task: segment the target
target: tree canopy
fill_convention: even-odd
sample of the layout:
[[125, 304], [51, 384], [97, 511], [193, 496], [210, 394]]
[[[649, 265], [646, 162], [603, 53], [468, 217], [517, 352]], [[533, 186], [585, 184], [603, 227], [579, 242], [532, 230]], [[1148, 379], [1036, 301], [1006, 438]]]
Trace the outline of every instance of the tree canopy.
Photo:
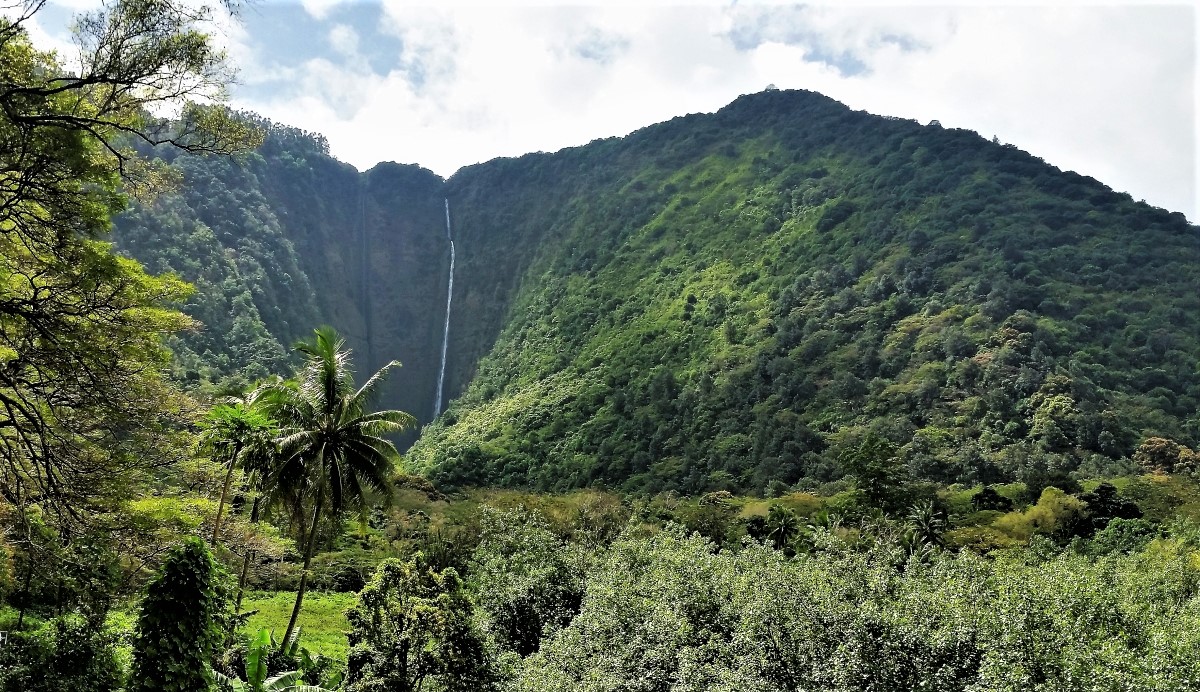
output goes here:
[[[169, 358], [162, 339], [193, 324], [174, 308], [187, 296], [189, 286], [173, 276], [150, 277], [137, 262], [116, 256], [100, 238], [109, 230], [111, 216], [123, 209], [128, 191], [146, 192], [163, 181], [152, 167], [139, 163], [130, 143], [163, 144], [198, 152], [235, 152], [255, 142], [254, 130], [238, 123], [218, 104], [228, 67], [200, 26], [210, 13], [205, 7], [171, 0], [119, 0], [76, 19], [77, 60], [69, 65], [32, 45], [25, 25], [44, 6], [44, 0], [25, 0], [10, 17], [0, 18], [0, 465], [0, 494], [16, 506], [37, 503], [77, 518], [105, 500], [122, 495], [130, 480], [172, 460], [171, 450], [183, 447], [163, 442], [190, 420], [190, 404], [160, 376]], [[175, 106], [173, 119], [150, 114], [151, 110]]]

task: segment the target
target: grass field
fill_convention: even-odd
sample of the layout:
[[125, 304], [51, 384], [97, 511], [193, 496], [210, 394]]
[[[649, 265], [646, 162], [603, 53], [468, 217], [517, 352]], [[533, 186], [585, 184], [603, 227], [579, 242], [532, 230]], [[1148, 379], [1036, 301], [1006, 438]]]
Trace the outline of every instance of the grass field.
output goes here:
[[[306, 594], [298, 623], [302, 630], [300, 642], [312, 652], [324, 655], [345, 662], [348, 652], [348, 644], [345, 632], [348, 628], [344, 611], [355, 603], [356, 593], [327, 593], [311, 592]], [[282, 637], [286, 629], [295, 598], [295, 592], [250, 592], [245, 597], [242, 607], [244, 611], [259, 611], [250, 617], [243, 631], [249, 634], [263, 627], [272, 628], [277, 638]]]

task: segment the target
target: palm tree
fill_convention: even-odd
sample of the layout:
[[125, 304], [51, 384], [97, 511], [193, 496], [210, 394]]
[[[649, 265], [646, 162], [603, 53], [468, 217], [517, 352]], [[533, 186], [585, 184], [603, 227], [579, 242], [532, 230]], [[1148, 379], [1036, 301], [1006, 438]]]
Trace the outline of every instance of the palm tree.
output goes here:
[[307, 359], [296, 381], [274, 387], [268, 399], [271, 412], [282, 426], [279, 448], [279, 462], [274, 472], [276, 487], [302, 489], [313, 498], [312, 519], [305, 540], [303, 569], [291, 618], [283, 639], [291, 639], [301, 608], [325, 502], [335, 515], [348, 506], [362, 505], [370, 491], [386, 491], [391, 470], [399, 455], [393, 444], [382, 436], [400, 431], [417, 422], [410, 414], [395, 410], [368, 412], [369, 401], [388, 372], [400, 364], [395, 361], [390, 362], [369, 378], [361, 388], [355, 389], [351, 371], [349, 353], [344, 342], [332, 327], [315, 329], [314, 339], [296, 345]]
[[273, 450], [273, 441], [278, 431], [276, 423], [257, 406], [257, 391], [243, 397], [230, 397], [227, 401], [211, 408], [201, 425], [198, 447], [226, 465], [226, 471], [213, 528], [211, 544], [215, 547], [219, 539], [223, 514], [228, 497], [234, 470], [240, 467], [248, 470], [262, 465]]
[[801, 527], [799, 520], [794, 511], [781, 505], [771, 505], [765, 525], [767, 537], [771, 539], [773, 546], [778, 550], [782, 550], [789, 546], [793, 540], [799, 535]]
[[[279, 460], [278, 435], [278, 424], [272, 420], [274, 436], [253, 455], [246, 459], [242, 469], [248, 471], [246, 481], [253, 494], [250, 518], [251, 526], [257, 526], [264, 512], [280, 500], [280, 490], [276, 485], [277, 480], [275, 470]], [[243, 564], [239, 577], [235, 605], [235, 613], [240, 611], [251, 562], [256, 552], [252, 544], [246, 548], [243, 558]], [[276, 384], [272, 383], [262, 386], [251, 395], [257, 399], [262, 398], [261, 406], [266, 409], [269, 405], [269, 393]]]

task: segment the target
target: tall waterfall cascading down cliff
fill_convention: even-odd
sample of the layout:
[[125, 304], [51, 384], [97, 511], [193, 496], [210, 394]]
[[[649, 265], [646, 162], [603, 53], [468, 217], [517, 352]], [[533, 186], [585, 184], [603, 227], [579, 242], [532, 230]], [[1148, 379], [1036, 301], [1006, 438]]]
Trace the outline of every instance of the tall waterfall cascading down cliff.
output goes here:
[[443, 387], [447, 355], [451, 305], [453, 293], [454, 279], [455, 249], [451, 231], [450, 212], [448, 199], [444, 200], [445, 208], [446, 232], [450, 247], [450, 261], [443, 340], [434, 410], [434, 419], [438, 416], [442, 409]]

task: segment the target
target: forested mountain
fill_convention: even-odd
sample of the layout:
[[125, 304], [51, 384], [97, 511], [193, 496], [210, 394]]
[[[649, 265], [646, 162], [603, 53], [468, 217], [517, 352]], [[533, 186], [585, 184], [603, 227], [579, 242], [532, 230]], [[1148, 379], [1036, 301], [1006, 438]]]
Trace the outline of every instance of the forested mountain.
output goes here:
[[[66, 66], [30, 38], [43, 2], [15, 3], [0, 19], [0, 523], [0, 692], [190, 692], [224, 690], [839, 690], [1185, 690], [1200, 676], [1200, 456], [1198, 452], [1200, 228], [970, 132], [857, 113], [814, 93], [772, 91], [742, 98], [714, 115], [690, 116], [580, 148], [478, 164], [446, 180], [418, 167], [384, 163], [363, 174], [331, 158], [323, 138], [223, 108], [229, 65], [204, 31], [211, 8], [191, 0], [114, 0], [74, 20], [78, 59]], [[398, 451], [391, 438], [416, 422], [408, 408], [429, 423]]]
[[451, 407], [408, 452], [409, 465], [447, 485], [498, 484], [554, 489], [600, 484], [638, 491], [770, 490], [802, 481], [816, 484], [842, 475], [839, 456], [868, 436], [891, 441], [911, 476], [939, 481], [991, 481], [1085, 470], [1119, 472], [1142, 438], [1161, 435], [1193, 446], [1200, 435], [1200, 231], [1184, 219], [972, 132], [857, 112], [814, 93], [770, 91], [741, 98], [715, 114], [688, 116], [582, 147], [472, 165], [445, 181], [417, 167], [383, 164], [362, 175], [328, 157], [320, 138], [271, 125], [265, 146], [241, 163], [189, 157], [174, 160], [186, 181], [181, 192], [129, 213], [119, 224], [119, 245], [155, 271], [173, 269], [198, 286], [187, 311], [208, 326], [176, 343], [180, 378], [213, 380], [246, 367], [252, 377], [279, 370], [290, 342], [320, 321], [346, 332], [366, 372], [395, 357], [403, 362], [384, 401], [429, 420], [435, 393], [449, 264], [443, 201], [448, 199], [457, 253], [446, 382]]

